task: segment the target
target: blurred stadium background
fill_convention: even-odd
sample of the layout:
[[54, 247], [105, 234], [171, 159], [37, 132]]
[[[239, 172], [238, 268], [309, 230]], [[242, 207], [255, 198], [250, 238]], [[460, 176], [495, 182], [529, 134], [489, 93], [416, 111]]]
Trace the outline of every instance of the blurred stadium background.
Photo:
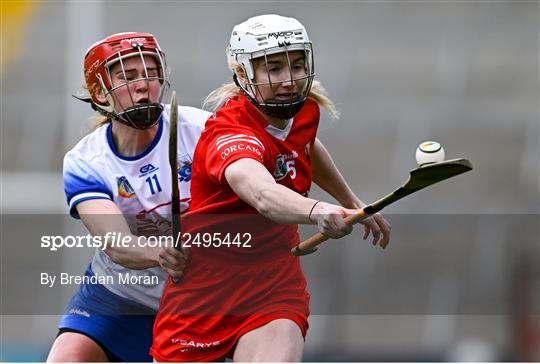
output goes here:
[[[313, 361], [501, 361], [540, 361], [539, 122], [539, 3], [535, 1], [358, 1], [309, 2], [291, 1], [109, 1], [1, 1], [1, 198], [2, 202], [1, 281], [1, 361], [43, 361], [54, 338], [58, 317], [73, 290], [52, 295], [43, 289], [27, 290], [24, 281], [37, 281], [45, 259], [59, 270], [81, 272], [92, 252], [69, 248], [53, 256], [39, 248], [37, 237], [46, 228], [60, 234], [84, 232], [76, 221], [61, 218], [51, 227], [47, 217], [66, 213], [61, 177], [62, 157], [88, 129], [89, 108], [71, 97], [82, 86], [82, 59], [87, 46], [107, 35], [123, 31], [141, 31], [155, 33], [167, 55], [172, 72], [172, 84], [184, 105], [200, 106], [207, 93], [230, 78], [223, 53], [233, 25], [262, 12], [296, 17], [305, 25], [314, 44], [316, 73], [342, 112], [342, 120], [332, 123], [324, 113], [319, 134], [355, 191], [366, 203], [394, 189], [415, 165], [414, 152], [420, 141], [434, 139], [444, 144], [448, 158], [468, 157], [476, 167], [473, 172], [429, 189], [388, 208], [385, 214], [393, 225], [393, 243], [384, 252], [355, 236], [323, 246], [317, 254], [303, 258], [312, 296], [311, 328], [306, 343], [305, 359]], [[312, 196], [324, 196], [316, 187]], [[314, 229], [303, 229], [304, 237]]]

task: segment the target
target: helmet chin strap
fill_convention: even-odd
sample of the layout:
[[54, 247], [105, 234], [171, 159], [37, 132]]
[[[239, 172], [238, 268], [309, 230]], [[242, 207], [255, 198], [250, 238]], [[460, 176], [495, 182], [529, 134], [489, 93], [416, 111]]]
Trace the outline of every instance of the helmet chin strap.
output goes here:
[[250, 102], [256, 106], [260, 111], [269, 116], [285, 120], [290, 119], [300, 111], [306, 100], [307, 96], [301, 98], [296, 100], [292, 100], [288, 102], [280, 102], [273, 100], [268, 100], [263, 103], [257, 102], [249, 93], [245, 88], [241, 82], [239, 81], [238, 76], [234, 72], [233, 77], [235, 83], [243, 92]]
[[302, 98], [291, 102], [283, 103], [272, 101], [267, 101], [263, 104], [258, 104], [258, 108], [266, 114], [277, 118], [286, 120], [291, 118], [299, 112], [306, 101], [307, 97]]
[[163, 109], [163, 105], [158, 103], [147, 103], [149, 104], [138, 105], [126, 108], [124, 111], [115, 115], [116, 119], [126, 125], [140, 130], [145, 130], [150, 128], [157, 124], [162, 113]]

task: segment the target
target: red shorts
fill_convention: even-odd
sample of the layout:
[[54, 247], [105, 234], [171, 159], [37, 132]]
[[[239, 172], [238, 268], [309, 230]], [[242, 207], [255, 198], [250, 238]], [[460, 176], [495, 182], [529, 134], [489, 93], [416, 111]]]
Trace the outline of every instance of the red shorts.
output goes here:
[[263, 259], [259, 257], [234, 263], [202, 258], [202, 254], [192, 254], [191, 260], [180, 283], [173, 284], [171, 278], [167, 283], [161, 301], [153, 332], [154, 340], [150, 353], [157, 361], [212, 361], [224, 356], [231, 356], [237, 342], [242, 335], [274, 320], [283, 318], [292, 320], [297, 324], [305, 337], [308, 328], [309, 302], [309, 295], [306, 288], [306, 281], [298, 258], [288, 254]]

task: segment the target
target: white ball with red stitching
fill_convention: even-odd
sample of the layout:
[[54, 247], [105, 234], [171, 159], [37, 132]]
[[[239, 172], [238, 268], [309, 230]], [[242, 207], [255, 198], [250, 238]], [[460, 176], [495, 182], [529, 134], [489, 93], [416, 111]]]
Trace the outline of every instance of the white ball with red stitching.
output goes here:
[[434, 141], [426, 141], [421, 143], [418, 147], [416, 151], [416, 160], [419, 166], [426, 164], [431, 163], [441, 162], [445, 160], [445, 152], [442, 146], [438, 142]]

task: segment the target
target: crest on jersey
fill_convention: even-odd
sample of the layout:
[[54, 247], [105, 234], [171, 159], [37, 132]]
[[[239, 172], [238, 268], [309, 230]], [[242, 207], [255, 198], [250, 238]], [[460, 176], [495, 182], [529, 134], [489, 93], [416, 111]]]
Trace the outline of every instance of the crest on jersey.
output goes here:
[[308, 142], [304, 147], [304, 151], [306, 155], [307, 160], [310, 161], [311, 159], [311, 154], [310, 156], [311, 150], [311, 142]]
[[289, 171], [285, 160], [285, 156], [280, 154], [281, 155], [277, 155], [276, 160], [276, 162], [274, 172], [274, 177], [276, 180], [280, 180], [286, 177]]
[[125, 176], [117, 177], [118, 194], [123, 197], [126, 198], [130, 198], [135, 197], [135, 193], [133, 189]]
[[179, 182], [188, 182], [191, 180], [192, 164], [192, 160], [191, 155], [187, 154], [180, 157], [179, 156], [178, 163], [178, 174]]

